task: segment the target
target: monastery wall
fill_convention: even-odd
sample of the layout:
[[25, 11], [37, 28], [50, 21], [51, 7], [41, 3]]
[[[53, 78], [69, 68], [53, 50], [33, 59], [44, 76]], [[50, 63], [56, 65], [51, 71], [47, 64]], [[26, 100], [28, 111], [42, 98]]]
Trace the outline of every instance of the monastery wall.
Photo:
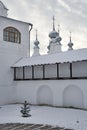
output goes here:
[[29, 103], [34, 104], [46, 104], [56, 106], [71, 106], [76, 107], [87, 108], [87, 80], [83, 79], [79, 80], [74, 79], [76, 80], [41, 80], [25, 81], [14, 81], [18, 84], [15, 85], [17, 85], [16, 90], [17, 88], [17, 92], [16, 101], [19, 103], [23, 103], [26, 99]]
[[79, 62], [74, 62], [72, 63], [72, 67], [70, 67], [70, 63], [52, 64], [44, 65], [33, 66], [33, 70], [31, 65], [31, 67], [22, 67], [16, 68], [16, 78], [14, 82], [17, 83], [15, 87], [17, 88], [16, 93], [17, 91], [16, 101], [20, 103], [23, 103], [25, 99], [26, 100], [30, 103], [33, 104], [46, 104], [56, 106], [67, 106], [83, 108], [87, 108], [87, 94], [86, 96], [87, 90], [87, 61], [77, 61]]
[[[58, 64], [58, 67], [57, 64], [52, 64], [44, 65], [44, 67], [43, 69], [43, 65], [37, 65], [33, 66], [33, 72], [34, 70], [33, 74], [33, 78], [36, 79], [51, 78], [59, 78], [57, 77], [62, 78], [71, 78], [70, 76], [72, 76], [72, 78], [77, 78], [83, 77], [83, 78], [87, 77], [87, 61], [80, 61], [76, 62], [73, 62], [72, 65], [72, 70], [70, 70], [70, 63], [62, 63]], [[24, 67], [24, 78], [27, 79], [32, 79], [32, 66], [27, 66], [29, 67]], [[19, 67], [17, 68], [16, 69], [16, 79], [23, 79], [23, 67]], [[43, 78], [43, 74], [44, 72], [44, 76]], [[70, 74], [71, 72], [71, 75]]]

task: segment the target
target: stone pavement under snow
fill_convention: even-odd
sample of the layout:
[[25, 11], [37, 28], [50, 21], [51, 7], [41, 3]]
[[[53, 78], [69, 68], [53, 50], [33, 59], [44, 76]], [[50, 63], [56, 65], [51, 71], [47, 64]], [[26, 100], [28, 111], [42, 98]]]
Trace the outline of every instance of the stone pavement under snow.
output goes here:
[[[87, 130], [87, 111], [85, 110], [75, 109], [63, 108], [59, 108], [48, 106], [32, 106], [31, 104], [30, 109], [31, 110], [30, 113], [31, 117], [23, 118], [21, 112], [20, 112], [22, 104], [10, 104], [8, 105], [0, 106], [0, 130], [72, 130], [70, 129], [77, 130]], [[32, 126], [29, 125], [31, 124]]]
[[[59, 128], [61, 127], [55, 126], [56, 127], [49, 125], [35, 124], [20, 124], [17, 123], [13, 124], [0, 124], [0, 130], [71, 130], [71, 129]], [[74, 129], [72, 129], [72, 130], [73, 130]]]

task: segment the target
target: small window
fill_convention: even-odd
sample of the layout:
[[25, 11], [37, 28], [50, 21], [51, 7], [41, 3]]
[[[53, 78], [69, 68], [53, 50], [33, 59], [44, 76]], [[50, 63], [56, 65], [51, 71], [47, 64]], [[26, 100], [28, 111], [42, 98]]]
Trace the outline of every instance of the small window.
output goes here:
[[21, 43], [21, 34], [16, 28], [10, 27], [8, 27], [4, 29], [3, 32], [3, 40], [5, 41], [17, 43]]

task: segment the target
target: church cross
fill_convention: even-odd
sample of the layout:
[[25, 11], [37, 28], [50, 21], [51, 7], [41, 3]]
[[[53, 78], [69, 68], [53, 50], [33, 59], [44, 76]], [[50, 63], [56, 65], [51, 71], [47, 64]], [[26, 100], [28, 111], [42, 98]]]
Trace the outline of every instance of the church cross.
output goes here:
[[37, 39], [37, 28], [36, 30], [36, 41]]
[[53, 18], [53, 30], [55, 30], [55, 26], [54, 22], [55, 20], [54, 15]]
[[60, 30], [59, 29], [60, 29], [60, 25], [58, 24], [58, 34]]

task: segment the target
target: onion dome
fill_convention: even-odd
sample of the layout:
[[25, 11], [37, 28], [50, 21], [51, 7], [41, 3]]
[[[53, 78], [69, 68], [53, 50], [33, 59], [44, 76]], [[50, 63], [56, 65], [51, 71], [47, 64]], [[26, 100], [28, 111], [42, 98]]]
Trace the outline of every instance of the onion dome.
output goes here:
[[39, 42], [38, 40], [35, 40], [34, 43], [35, 46], [38, 46]]
[[57, 36], [56, 38], [56, 42], [60, 43], [62, 39], [60, 36]]
[[60, 45], [62, 43], [60, 43], [62, 39], [63, 38], [61, 38], [59, 33], [60, 33], [59, 27], [61, 26], [59, 24], [58, 26], [58, 34], [56, 38], [56, 43], [57, 41]]
[[71, 31], [70, 33], [70, 42], [68, 43], [69, 49], [67, 50], [73, 50], [73, 47], [72, 49], [73, 45], [73, 44], [71, 40]]
[[49, 36], [52, 40], [52, 38], [56, 38], [56, 37], [58, 34], [59, 33], [55, 31], [55, 27], [54, 22], [55, 19], [53, 15], [53, 32], [52, 30], [49, 34]]
[[49, 34], [49, 36], [52, 40], [52, 38], [56, 38], [58, 34], [54, 29], [53, 32], [52, 30]]

